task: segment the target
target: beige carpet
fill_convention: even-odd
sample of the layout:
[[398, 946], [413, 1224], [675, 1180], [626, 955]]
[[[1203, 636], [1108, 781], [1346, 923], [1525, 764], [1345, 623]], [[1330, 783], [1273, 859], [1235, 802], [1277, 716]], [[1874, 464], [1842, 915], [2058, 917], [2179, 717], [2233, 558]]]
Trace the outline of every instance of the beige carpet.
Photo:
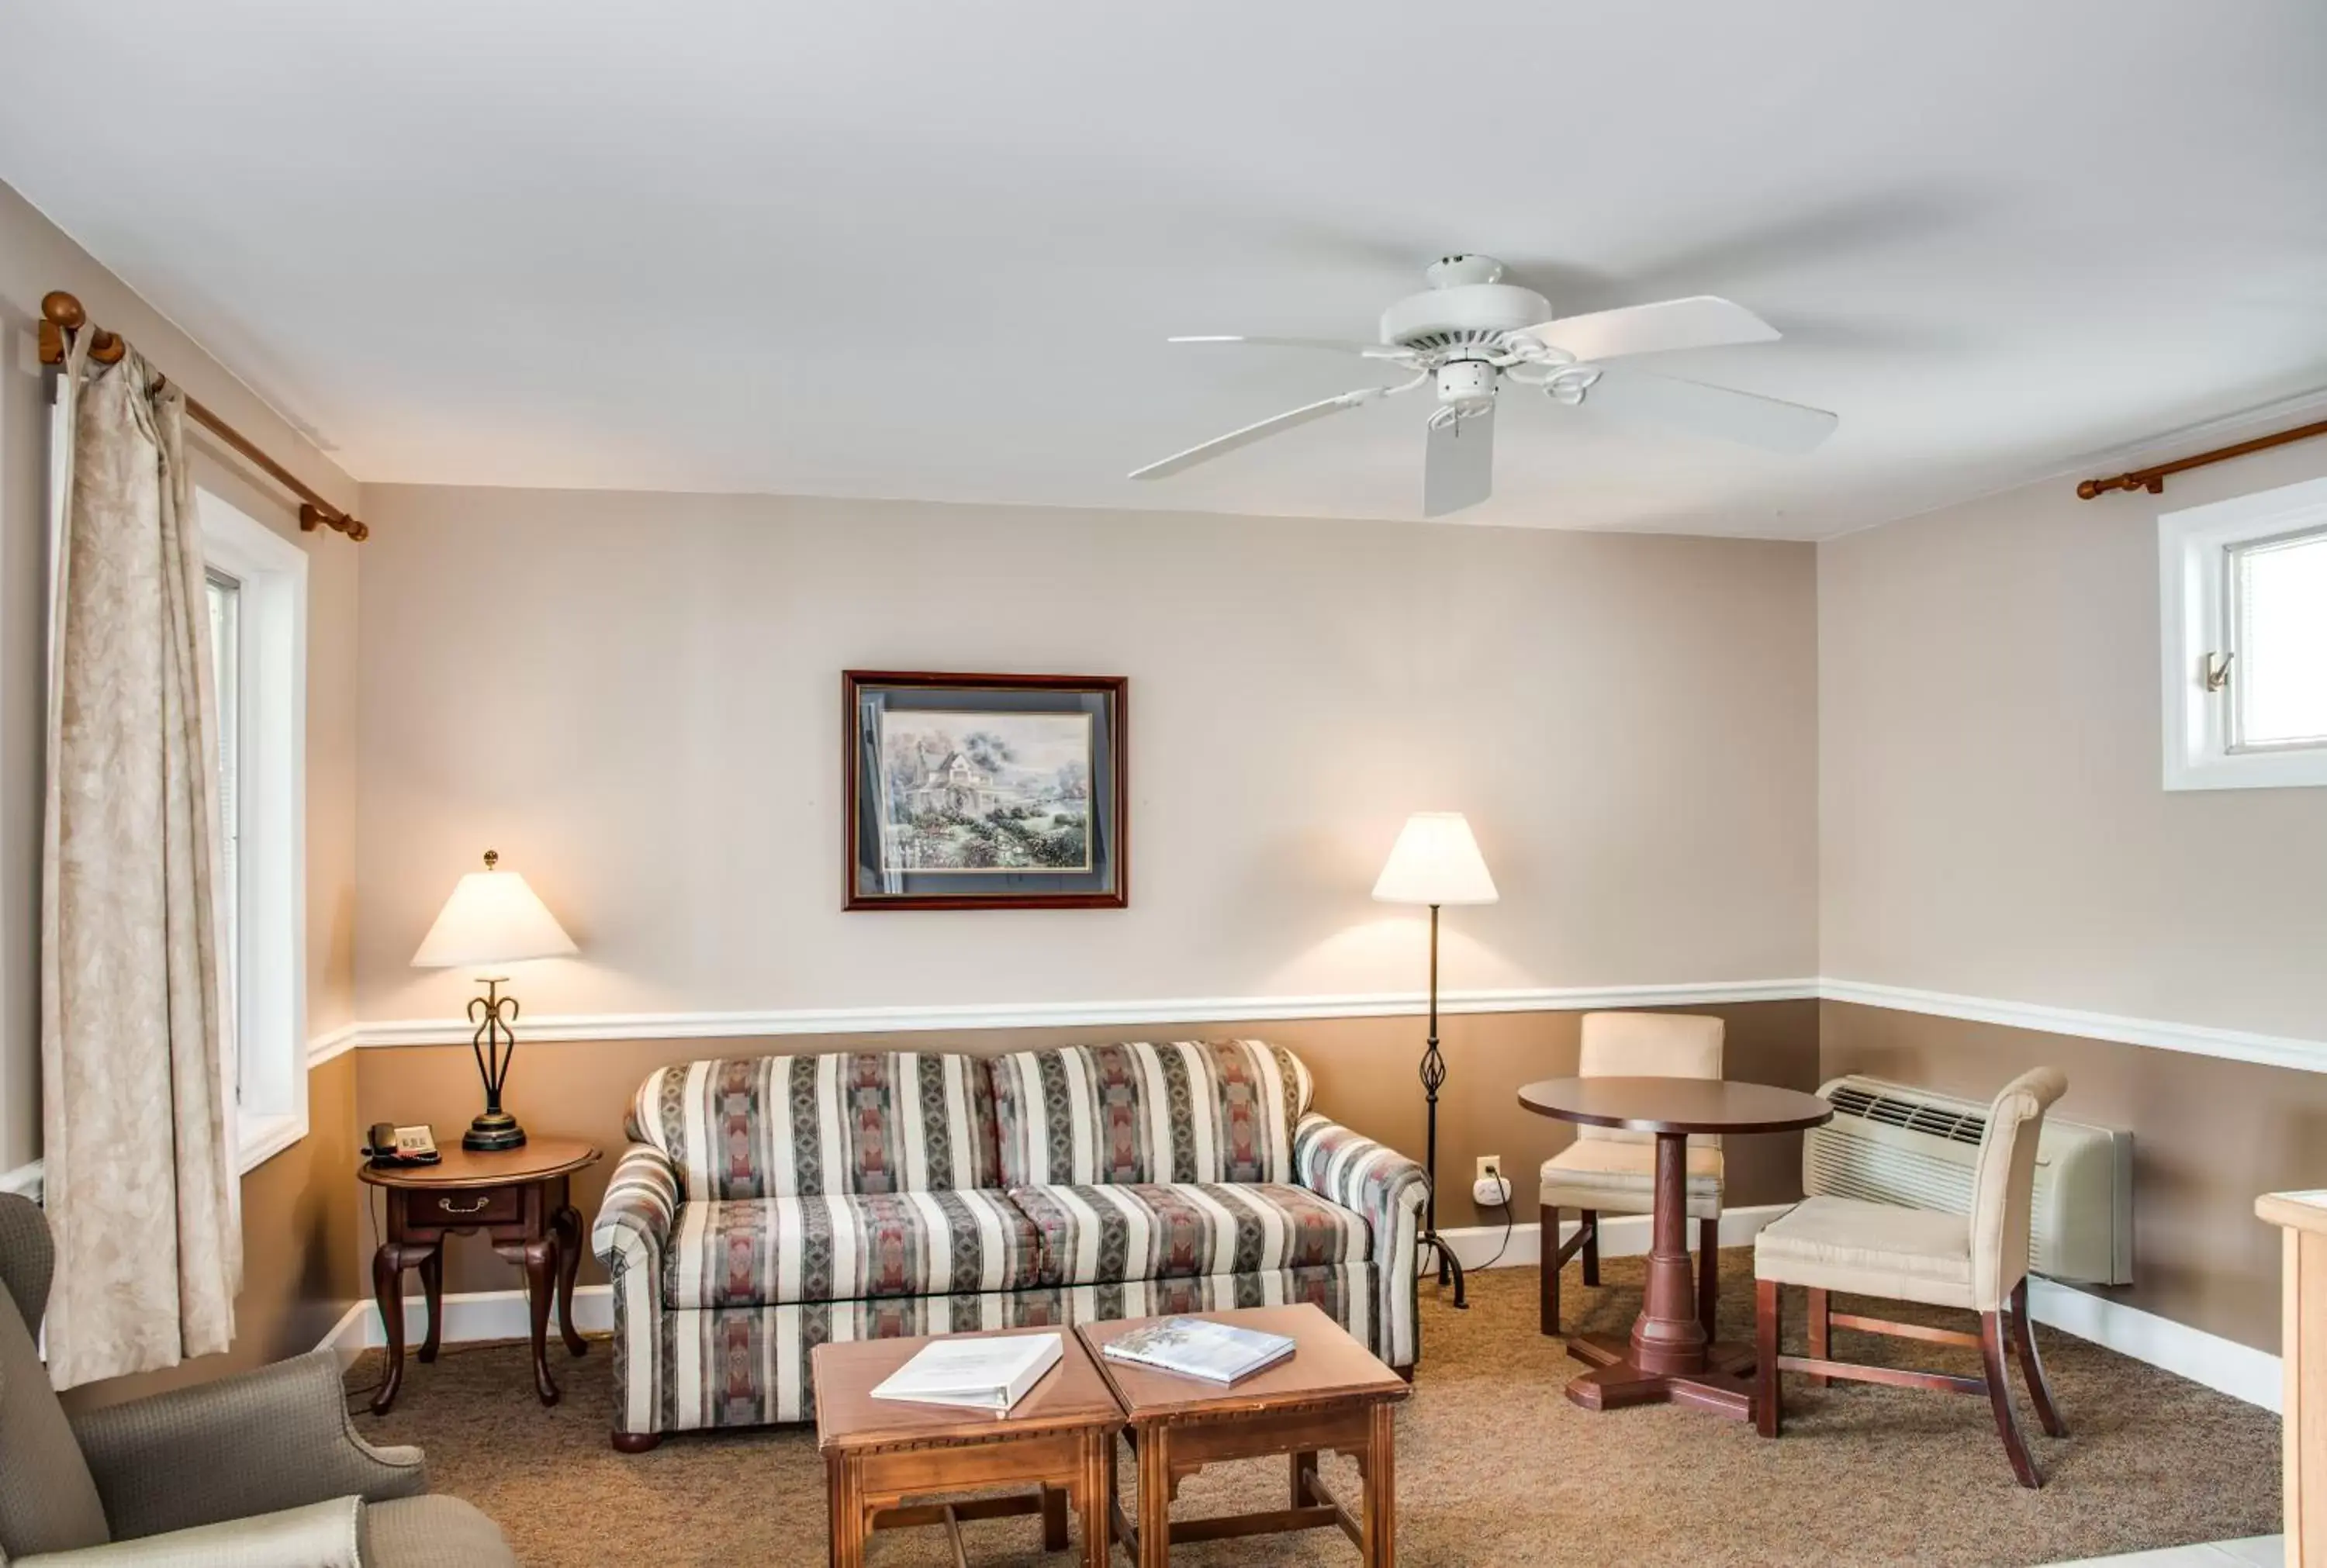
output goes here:
[[[1398, 1423], [1398, 1550], [1404, 1564], [1958, 1564], [2027, 1565], [2278, 1530], [2278, 1421], [2267, 1413], [2050, 1330], [2038, 1334], [2070, 1437], [2055, 1442], [2029, 1432], [2051, 1483], [2036, 1493], [2014, 1486], [1983, 1399], [1858, 1386], [1810, 1392], [1789, 1378], [1787, 1436], [1776, 1442], [1698, 1413], [1664, 1406], [1594, 1415], [1567, 1404], [1560, 1388], [1578, 1367], [1536, 1331], [1533, 1271], [1506, 1269], [1475, 1278], [1469, 1312], [1452, 1311], [1424, 1290], [1424, 1365]], [[526, 1564], [818, 1564], [826, 1560], [822, 1471], [808, 1429], [674, 1436], [642, 1457], [611, 1451], [606, 1346], [575, 1362], [552, 1348], [567, 1397], [553, 1410], [536, 1404], [519, 1348], [465, 1350], [408, 1370], [398, 1407], [385, 1418], [359, 1415], [359, 1430], [378, 1441], [425, 1444], [436, 1489], [472, 1500], [498, 1518]], [[1174, 1564], [1350, 1564], [1356, 1554], [1336, 1532], [1176, 1548]], [[1216, 1469], [1189, 1481], [1177, 1511], [1281, 1506], [1285, 1470], [1274, 1461]], [[1605, 1289], [1585, 1292], [1573, 1265], [1565, 1283], [1585, 1326], [1615, 1332], [1638, 1311], [1640, 1265], [1610, 1262]], [[967, 1526], [972, 1563], [995, 1566], [1079, 1562], [1039, 1552], [1039, 1524], [1024, 1517]], [[901, 1567], [947, 1563], [941, 1531], [883, 1532], [869, 1561]], [[1750, 1255], [1724, 1255], [1724, 1336], [1750, 1337]], [[1839, 1354], [1920, 1349], [1837, 1332]], [[350, 1373], [355, 1386], [378, 1377], [376, 1355]], [[1329, 1477], [1351, 1481], [1345, 1461], [1327, 1460]]]

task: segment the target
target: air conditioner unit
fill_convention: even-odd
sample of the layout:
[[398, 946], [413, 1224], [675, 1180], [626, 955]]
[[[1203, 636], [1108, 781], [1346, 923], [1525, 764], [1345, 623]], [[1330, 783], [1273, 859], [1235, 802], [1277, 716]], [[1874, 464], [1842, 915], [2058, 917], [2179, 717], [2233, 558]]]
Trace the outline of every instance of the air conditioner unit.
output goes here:
[[[1833, 1120], [1805, 1135], [1802, 1180], [1806, 1192], [1967, 1215], [1987, 1106], [1855, 1074], [1828, 1081], [1818, 1092], [1836, 1108]], [[2041, 1131], [2033, 1187], [2030, 1266], [2033, 1272], [2063, 1281], [2126, 1284], [2132, 1280], [2131, 1133], [2047, 1116]]]

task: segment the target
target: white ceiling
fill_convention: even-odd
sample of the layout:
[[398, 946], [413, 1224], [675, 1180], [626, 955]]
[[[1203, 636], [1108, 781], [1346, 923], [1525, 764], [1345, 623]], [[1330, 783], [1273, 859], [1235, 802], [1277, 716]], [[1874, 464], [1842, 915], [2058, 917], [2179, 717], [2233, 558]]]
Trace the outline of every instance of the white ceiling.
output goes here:
[[762, 491], [1363, 517], [1418, 517], [1424, 408], [1402, 400], [1300, 429], [1167, 482], [1132, 484], [1125, 471], [1216, 433], [1367, 381], [1367, 367], [1291, 350], [1169, 349], [1169, 332], [1362, 335], [1443, 249], [1494, 253], [1565, 313], [1705, 291], [1731, 294], [1780, 327], [1785, 341], [1669, 357], [1657, 368], [1838, 410], [1841, 433], [1806, 460], [1616, 432], [1525, 393], [1500, 419], [1498, 496], [1463, 521], [1821, 537], [2061, 470], [2099, 450], [2327, 386], [2327, 13], [2318, 0], [1925, 0], [1402, 3], [1398, 0], [434, 0], [297, 5], [242, 0], [31, 0], [7, 7], [8, 89], [0, 96], [0, 174], [296, 420], [313, 426], [360, 480]]

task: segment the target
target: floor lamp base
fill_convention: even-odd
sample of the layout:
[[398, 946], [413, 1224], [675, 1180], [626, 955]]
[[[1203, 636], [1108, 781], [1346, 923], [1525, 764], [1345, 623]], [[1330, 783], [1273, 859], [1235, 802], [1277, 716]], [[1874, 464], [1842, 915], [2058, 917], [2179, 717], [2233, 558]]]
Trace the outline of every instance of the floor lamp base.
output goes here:
[[1437, 1282], [1441, 1287], [1453, 1284], [1453, 1305], [1456, 1310], [1468, 1310], [1463, 1265], [1451, 1246], [1434, 1230], [1418, 1237], [1418, 1245], [1425, 1254], [1435, 1254]]

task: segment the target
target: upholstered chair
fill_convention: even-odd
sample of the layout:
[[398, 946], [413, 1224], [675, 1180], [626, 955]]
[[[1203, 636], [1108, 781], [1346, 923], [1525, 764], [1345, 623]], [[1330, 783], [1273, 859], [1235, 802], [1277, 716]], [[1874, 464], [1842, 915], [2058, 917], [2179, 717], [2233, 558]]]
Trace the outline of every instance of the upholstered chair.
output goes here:
[[352, 1432], [337, 1361], [327, 1352], [69, 1418], [51, 1384], [34, 1340], [52, 1276], [53, 1252], [42, 1210], [23, 1198], [0, 1194], [0, 1564], [22, 1568], [513, 1568], [516, 1561], [492, 1521], [459, 1499], [429, 1496], [420, 1450], [369, 1446]]
[[[1990, 1107], [1977, 1163], [1969, 1216], [1924, 1211], [1829, 1196], [1809, 1198], [1759, 1233], [1756, 1243], [1758, 1387], [1754, 1412], [1761, 1434], [1774, 1439], [1781, 1429], [1780, 1372], [1804, 1373], [1816, 1387], [1835, 1377], [1986, 1395], [2016, 1478], [2026, 1488], [2043, 1484], [2014, 1413], [2005, 1361], [2016, 1355], [2043, 1432], [2058, 1438], [2067, 1433], [2046, 1383], [2027, 1317], [2027, 1277], [2033, 1178], [2043, 1115], [2067, 1087], [2059, 1070], [2040, 1067], [2006, 1084]], [[1986, 1376], [1974, 1377], [1838, 1361], [1831, 1357], [1831, 1329], [1837, 1326], [1898, 1338], [1978, 1349]], [[1977, 1334], [1830, 1311], [1831, 1292], [1973, 1311], [1980, 1317]], [[1781, 1285], [1808, 1287], [1808, 1356], [1780, 1355]]]
[[[1540, 1332], [1549, 1337], [1560, 1334], [1559, 1276], [1566, 1262], [1581, 1250], [1584, 1285], [1599, 1286], [1599, 1218], [1602, 1213], [1652, 1213], [1656, 1140], [1650, 1134], [1583, 1125], [1572, 1145], [1544, 1163], [1539, 1173], [1541, 1236]], [[1579, 1072], [1582, 1077], [1665, 1077], [1719, 1080], [1723, 1075], [1724, 1022], [1719, 1017], [1613, 1012], [1583, 1015]], [[1724, 1190], [1724, 1157], [1717, 1136], [1691, 1136], [1687, 1153], [1686, 1209], [1699, 1223], [1698, 1300], [1700, 1320], [1711, 1336], [1717, 1293], [1718, 1222]], [[1563, 1209], [1578, 1209], [1581, 1221], [1575, 1237], [1557, 1246]]]

